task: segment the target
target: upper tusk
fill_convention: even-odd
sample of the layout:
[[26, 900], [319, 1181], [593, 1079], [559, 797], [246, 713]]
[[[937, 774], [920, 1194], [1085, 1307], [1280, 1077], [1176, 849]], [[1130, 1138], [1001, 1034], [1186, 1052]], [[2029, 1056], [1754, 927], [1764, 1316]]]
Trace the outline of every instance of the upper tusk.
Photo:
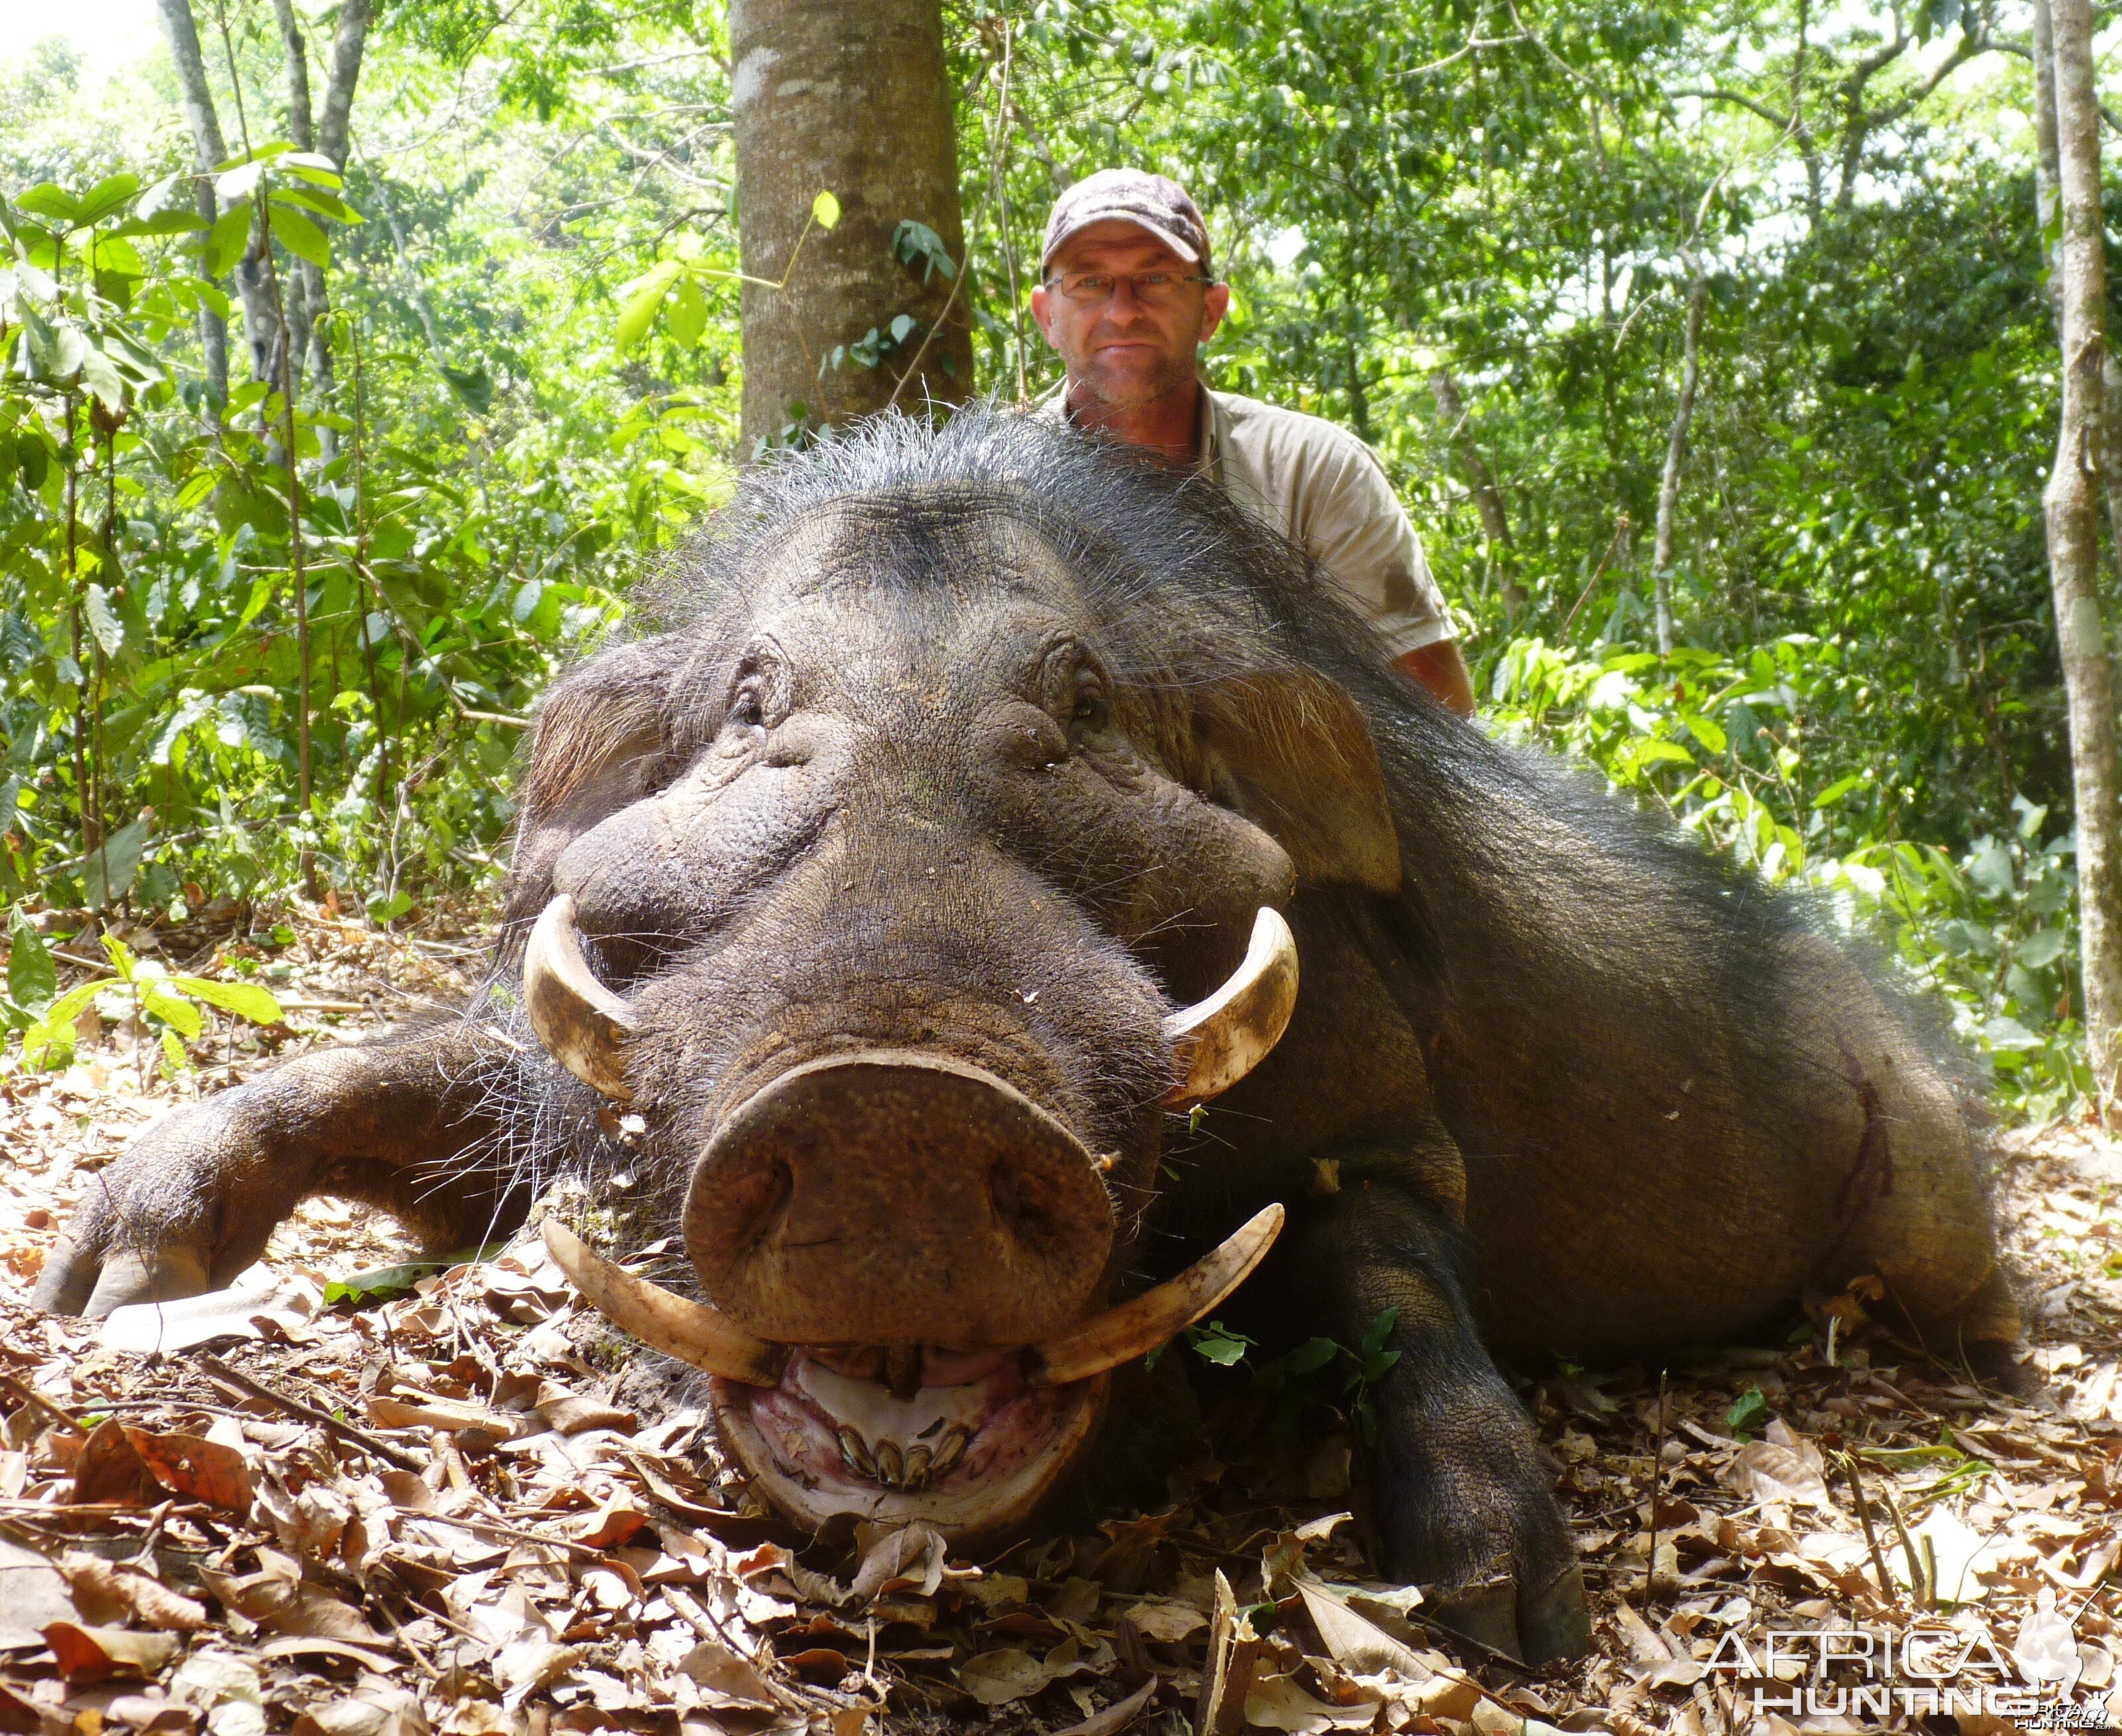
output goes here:
[[1237, 969], [1210, 997], [1164, 1018], [1163, 1034], [1183, 1071], [1180, 1081], [1165, 1094], [1166, 1106], [1190, 1104], [1218, 1095], [1243, 1079], [1279, 1041], [1294, 1010], [1298, 987], [1298, 960], [1294, 938], [1284, 917], [1271, 907], [1259, 910], [1246, 957]]
[[1028, 1379], [1034, 1387], [1053, 1387], [1082, 1380], [1117, 1367], [1161, 1345], [1214, 1309], [1238, 1287], [1269, 1251], [1283, 1225], [1285, 1211], [1278, 1202], [1264, 1208], [1212, 1252], [1176, 1278], [1027, 1351]]
[[593, 1307], [616, 1325], [651, 1347], [723, 1378], [749, 1385], [772, 1387], [779, 1382], [788, 1349], [754, 1337], [707, 1304], [679, 1295], [627, 1272], [598, 1254], [566, 1226], [549, 1217], [541, 1226], [545, 1243], [558, 1265]]
[[632, 1100], [624, 1073], [624, 1051], [637, 1023], [625, 1000], [596, 979], [582, 954], [573, 897], [559, 894], [547, 903], [534, 926], [526, 949], [523, 978], [526, 1006], [533, 1029], [548, 1052], [580, 1079], [608, 1097], [622, 1103]]

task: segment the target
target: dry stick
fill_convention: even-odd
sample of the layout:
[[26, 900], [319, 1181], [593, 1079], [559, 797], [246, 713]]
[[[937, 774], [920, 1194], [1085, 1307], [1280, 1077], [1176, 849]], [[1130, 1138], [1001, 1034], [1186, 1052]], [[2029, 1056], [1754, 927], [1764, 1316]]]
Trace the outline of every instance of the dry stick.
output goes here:
[[1000, 234], [1009, 278], [1016, 334], [1017, 401], [1021, 405], [1028, 397], [1026, 339], [1024, 326], [1023, 301], [1020, 291], [1006, 184], [1004, 158], [1010, 132], [1010, 86], [1012, 66], [1013, 38], [1012, 24], [1006, 21], [1003, 26], [1003, 55], [994, 142], [990, 152], [990, 172], [998, 207]]
[[[371, 534], [365, 492], [365, 403], [361, 346], [357, 322], [349, 315], [344, 318], [352, 363], [353, 394], [353, 474], [356, 520], [355, 572], [364, 590], [373, 594], [376, 614], [389, 617], [370, 562]], [[386, 727], [373, 635], [366, 619], [362, 625], [362, 639], [377, 743], [376, 803], [380, 812], [388, 786], [390, 735]]]
[[1558, 643], [1566, 642], [1577, 618], [1631, 525], [1629, 516], [1624, 512], [1618, 516], [1614, 538], [1566, 618], [1558, 636]]
[[294, 1416], [312, 1423], [374, 1457], [380, 1458], [399, 1469], [417, 1473], [422, 1468], [418, 1460], [383, 1440], [344, 1422], [327, 1412], [278, 1391], [228, 1365], [213, 1355], [202, 1351], [194, 1356], [193, 1361], [212, 1377]]
[[1863, 1489], [1856, 1455], [1853, 1452], [1838, 1454], [1882, 1594], [1891, 1603], [1897, 1603], [1899, 1600], [1875, 1530], [1870, 1505]]
[[1662, 1368], [1655, 1431], [1648, 1553], [1643, 1603], [1647, 1612], [1655, 1593], [1655, 1586], [1659, 1519], [1658, 1508], [1662, 1490], [1664, 1462], [1662, 1452], [1666, 1432], [1666, 1393], [1669, 1371]]
[[[311, 642], [300, 514], [293, 386], [291, 363], [292, 341], [271, 241], [266, 180], [261, 175], [258, 190], [259, 224], [264, 226], [263, 258], [279, 333], [278, 346], [285, 483], [289, 521], [289, 558], [297, 625], [298, 674], [298, 797], [306, 826], [311, 800]], [[314, 897], [314, 859], [306, 847], [302, 853], [303, 874]]]
[[21, 1402], [42, 1412], [76, 1433], [87, 1434], [87, 1426], [71, 1413], [22, 1381], [11, 1375], [0, 1374], [0, 1390], [11, 1393]]

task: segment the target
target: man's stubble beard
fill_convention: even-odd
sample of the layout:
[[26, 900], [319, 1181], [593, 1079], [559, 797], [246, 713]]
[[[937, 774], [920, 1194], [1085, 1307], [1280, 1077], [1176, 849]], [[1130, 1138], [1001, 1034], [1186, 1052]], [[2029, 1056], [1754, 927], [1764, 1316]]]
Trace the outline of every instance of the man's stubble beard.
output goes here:
[[1106, 382], [1088, 367], [1076, 375], [1074, 382], [1083, 398], [1109, 414], [1120, 414], [1143, 408], [1195, 385], [1198, 376], [1194, 352], [1190, 348], [1178, 355], [1161, 357], [1156, 369], [1148, 375], [1130, 375], [1119, 380]]

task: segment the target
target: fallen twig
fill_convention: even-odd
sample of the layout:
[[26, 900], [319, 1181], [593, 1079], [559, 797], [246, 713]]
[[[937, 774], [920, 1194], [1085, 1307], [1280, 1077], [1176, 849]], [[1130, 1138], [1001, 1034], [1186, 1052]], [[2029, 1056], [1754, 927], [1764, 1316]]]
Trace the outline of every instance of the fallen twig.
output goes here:
[[200, 1351], [192, 1360], [209, 1375], [252, 1397], [324, 1429], [362, 1450], [402, 1470], [417, 1473], [423, 1468], [417, 1458], [379, 1438], [340, 1420], [329, 1412], [274, 1389], [231, 1367], [210, 1353]]

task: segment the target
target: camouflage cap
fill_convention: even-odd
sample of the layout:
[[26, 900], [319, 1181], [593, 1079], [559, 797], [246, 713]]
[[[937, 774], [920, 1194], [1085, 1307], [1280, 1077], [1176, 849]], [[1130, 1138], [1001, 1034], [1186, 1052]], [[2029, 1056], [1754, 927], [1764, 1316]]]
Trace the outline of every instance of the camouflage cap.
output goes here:
[[1042, 274], [1055, 251], [1072, 236], [1093, 223], [1110, 220], [1126, 222], [1144, 230], [1190, 264], [1198, 264], [1204, 275], [1213, 275], [1208, 234], [1199, 211], [1185, 189], [1170, 178], [1133, 169], [1116, 168], [1101, 170], [1068, 187], [1054, 203], [1046, 227], [1042, 254]]

